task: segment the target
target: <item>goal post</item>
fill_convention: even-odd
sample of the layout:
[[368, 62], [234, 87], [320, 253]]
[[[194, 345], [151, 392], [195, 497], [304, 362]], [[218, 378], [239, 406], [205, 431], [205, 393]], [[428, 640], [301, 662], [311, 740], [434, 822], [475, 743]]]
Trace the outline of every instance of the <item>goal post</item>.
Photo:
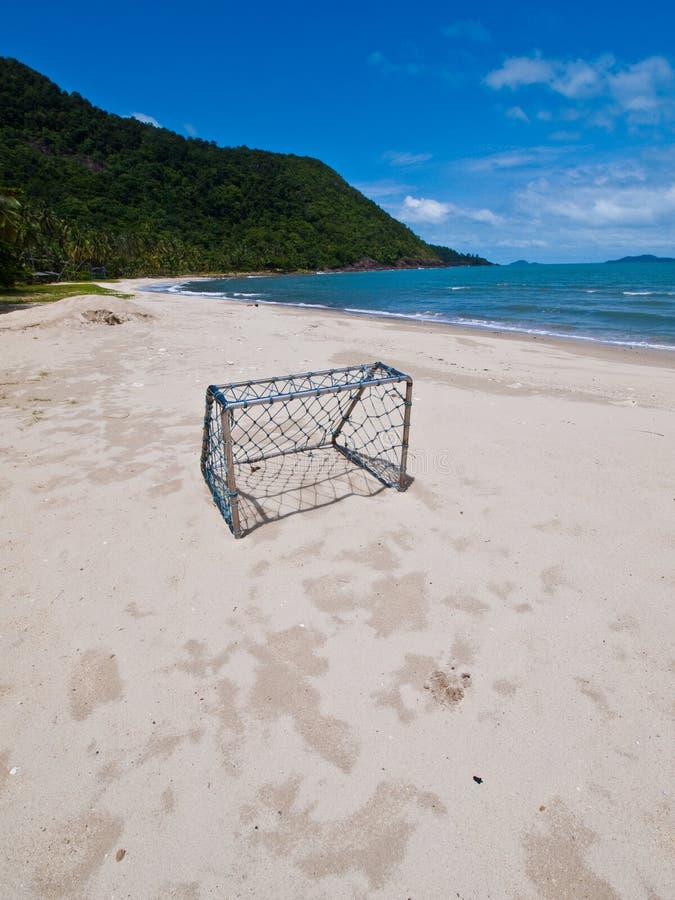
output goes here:
[[407, 486], [406, 470], [413, 382], [411, 377], [380, 361], [361, 365], [209, 386], [206, 393], [201, 470], [215, 502], [236, 538], [245, 534], [240, 521], [237, 473], [239, 467], [282, 455], [331, 448], [367, 471], [386, 486], [402, 490]]

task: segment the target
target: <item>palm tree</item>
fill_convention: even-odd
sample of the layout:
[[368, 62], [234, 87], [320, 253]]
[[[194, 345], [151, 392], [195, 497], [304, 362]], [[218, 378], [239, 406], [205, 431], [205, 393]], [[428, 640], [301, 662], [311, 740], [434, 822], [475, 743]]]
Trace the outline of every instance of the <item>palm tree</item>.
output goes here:
[[0, 187], [0, 240], [8, 244], [14, 244], [17, 240], [20, 232], [21, 224], [21, 206], [13, 190]]
[[22, 226], [21, 206], [13, 190], [5, 188], [0, 188], [0, 285], [7, 287], [13, 285], [21, 270], [20, 246], [21, 224]]

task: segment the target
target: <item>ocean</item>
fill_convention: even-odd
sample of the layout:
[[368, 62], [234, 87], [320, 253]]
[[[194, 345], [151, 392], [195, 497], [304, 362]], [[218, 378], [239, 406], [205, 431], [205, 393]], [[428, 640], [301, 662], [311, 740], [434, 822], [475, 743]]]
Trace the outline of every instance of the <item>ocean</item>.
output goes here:
[[271, 276], [245, 276], [181, 282], [168, 288], [173, 293], [214, 297], [234, 301], [282, 304], [340, 310], [356, 315], [380, 316], [443, 323], [470, 328], [548, 336], [610, 344], [675, 350], [675, 263], [620, 263], [612, 264], [576, 264], [469, 267]]

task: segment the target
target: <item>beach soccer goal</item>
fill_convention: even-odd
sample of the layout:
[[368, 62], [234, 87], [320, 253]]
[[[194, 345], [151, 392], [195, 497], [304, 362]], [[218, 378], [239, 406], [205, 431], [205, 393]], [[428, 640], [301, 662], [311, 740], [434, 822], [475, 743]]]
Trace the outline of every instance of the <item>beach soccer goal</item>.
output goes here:
[[201, 470], [215, 502], [236, 538], [245, 534], [240, 515], [239, 475], [245, 474], [247, 486], [264, 461], [286, 455], [327, 449], [334, 451], [368, 472], [386, 486], [402, 490], [407, 486], [406, 470], [413, 382], [411, 377], [381, 362], [211, 386], [206, 391]]

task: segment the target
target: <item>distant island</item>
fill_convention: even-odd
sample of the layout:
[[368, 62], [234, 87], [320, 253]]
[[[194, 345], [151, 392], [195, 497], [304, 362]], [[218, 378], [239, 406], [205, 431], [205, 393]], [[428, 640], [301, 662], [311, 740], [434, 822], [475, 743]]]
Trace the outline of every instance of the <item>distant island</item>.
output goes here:
[[228, 148], [99, 110], [76, 92], [65, 92], [49, 79], [16, 60], [0, 57], [0, 285], [39, 274], [67, 278], [265, 271], [275, 272], [491, 265], [482, 257], [428, 244], [345, 181], [339, 174], [318, 159], [240, 147]]
[[606, 261], [606, 264], [641, 263], [675, 263], [675, 258], [667, 257], [660, 257], [649, 254], [642, 254], [644, 255], [631, 256], [627, 256], [619, 259]]
[[507, 265], [514, 267], [530, 266], [535, 265], [539, 265], [539, 263], [533, 262], [528, 261], [524, 259], [520, 259], [512, 262]]

